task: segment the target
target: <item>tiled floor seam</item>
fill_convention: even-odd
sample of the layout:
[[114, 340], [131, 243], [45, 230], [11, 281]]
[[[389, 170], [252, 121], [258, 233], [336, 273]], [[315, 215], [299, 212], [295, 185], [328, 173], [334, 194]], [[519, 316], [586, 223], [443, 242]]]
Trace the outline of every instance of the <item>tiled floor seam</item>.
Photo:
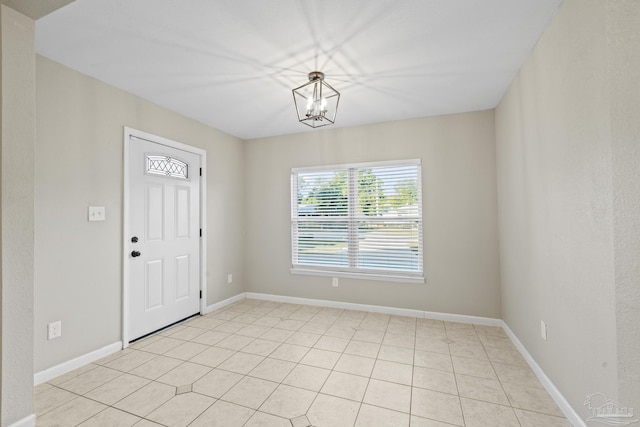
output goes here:
[[[414, 327], [413, 340], [412, 358], [413, 364], [412, 362], [411, 377], [411, 382], [410, 387], [411, 393], [409, 397], [409, 415], [410, 417], [413, 411], [412, 405], [414, 385], [415, 381], [415, 366], [416, 361], [415, 356], [416, 358], [417, 334], [417, 327]], [[403, 328], [402, 325], [403, 322], [393, 322], [391, 321], [395, 320], [394, 317], [389, 317], [386, 322], [386, 326], [383, 333], [383, 338], [389, 331], [389, 326], [394, 323], [396, 330], [402, 331]], [[364, 398], [365, 397], [370, 384], [372, 378], [373, 372], [371, 372], [367, 379], [367, 384], [365, 388], [363, 396], [358, 406], [358, 412], [356, 415], [356, 423], [357, 421], [358, 417], [362, 408], [364, 404]], [[337, 315], [332, 321], [328, 328], [321, 336], [332, 337], [339, 334], [339, 330], [337, 331], [328, 332], [331, 328], [341, 317], [341, 315]], [[495, 369], [495, 364], [494, 366], [495, 361], [489, 358], [489, 362], [493, 373], [498, 380], [501, 387], [502, 392], [506, 395], [506, 390], [505, 390], [503, 381], [497, 377], [497, 373]], [[167, 331], [167, 333], [162, 336], [169, 337], [172, 339], [179, 340], [183, 342], [183, 344], [179, 344], [178, 346], [182, 345], [185, 343], [192, 342], [196, 337], [191, 338], [193, 339], [185, 339], [172, 337], [170, 336], [178, 333], [181, 331], [177, 331], [171, 332]], [[387, 360], [385, 359], [380, 359], [381, 354], [382, 346], [384, 342], [384, 338], [382, 343], [378, 343], [377, 350], [375, 356], [373, 360], [375, 366], [375, 361], [382, 360]], [[456, 371], [454, 368], [453, 373], [457, 396], [459, 401], [461, 399], [460, 395], [460, 391], [458, 383], [458, 378], [456, 375]], [[322, 389], [328, 380], [329, 376], [327, 376], [324, 381], [319, 390], [316, 394], [311, 404], [312, 405], [320, 394], [325, 394]], [[137, 368], [133, 368], [129, 369], [129, 371], [124, 370], [122, 371], [118, 369], [116, 370], [121, 373], [120, 376], [124, 375], [126, 373], [140, 378], [144, 378], [145, 380], [149, 380], [149, 379], [129, 372]], [[485, 352], [487, 347], [484, 342], [479, 335], [478, 331], [474, 331], [475, 335], [478, 340], [481, 347]], [[202, 351], [192, 356], [188, 359], [172, 358], [182, 363], [187, 363], [185, 362], [194, 363], [189, 361], [197, 355], [207, 350], [202, 350]], [[226, 321], [231, 321], [235, 318], [233, 313], [230, 313], [224, 316]], [[336, 353], [339, 355], [337, 361], [344, 355], [345, 355], [346, 347]], [[214, 369], [218, 369], [223, 370], [219, 368], [206, 365], [200, 365], [209, 370], [206, 372], [210, 372]], [[241, 350], [245, 348], [243, 347], [236, 350], [237, 349], [233, 349], [234, 353], [228, 357], [231, 357], [238, 353], [245, 353]], [[448, 359], [453, 366], [452, 354], [449, 348]], [[331, 371], [330, 375], [334, 372], [342, 372], [340, 371], [336, 371], [335, 366], [336, 368], [336, 363], [334, 363], [330, 371]], [[265, 361], [275, 350], [272, 351], [272, 352], [265, 355], [260, 355]], [[148, 352], [153, 354], [157, 357], [161, 355], [165, 355], [168, 351], [172, 350], [168, 350], [163, 353], [154, 353]], [[533, 412], [541, 414], [550, 415], [543, 412], [532, 411], [529, 409], [522, 409], [526, 411]], [[354, 332], [360, 329], [359, 327], [350, 326], [345, 329], [351, 328]], [[345, 338], [349, 341], [358, 341], [353, 339], [355, 332], [350, 335], [351, 338]], [[360, 325], [362, 324], [364, 318], [366, 318], [366, 315], [362, 316], [357, 324]], [[231, 335], [240, 336], [246, 336], [236, 332], [240, 329], [236, 329], [236, 331]], [[303, 326], [299, 326], [297, 330], [302, 328], [310, 321], [307, 321], [300, 324]], [[294, 362], [294, 366], [304, 365], [301, 361]], [[248, 373], [243, 375], [243, 378], [247, 377], [258, 378], [260, 377], [254, 377]], [[508, 397], [509, 404], [513, 411], [513, 404]], [[194, 382], [200, 379], [206, 375], [204, 372], [198, 379], [194, 380]], [[486, 402], [485, 400], [477, 399], [470, 399], [475, 400], [481, 402]], [[284, 380], [284, 379], [277, 383], [278, 385], [282, 385]], [[463, 417], [465, 416], [464, 410], [460, 407]], [[280, 346], [284, 343], [281, 341], [276, 341]], [[417, 322], [414, 318], [413, 324], [417, 326]], [[216, 347], [215, 343], [214, 345], [207, 345], [210, 347]], [[143, 351], [144, 347], [140, 347], [139, 350]], [[153, 382], [157, 382], [163, 384], [159, 381], [155, 381], [157, 380], [152, 380]], [[401, 360], [394, 363], [403, 363]], [[144, 365], [145, 362], [140, 365], [137, 365], [137, 367]], [[350, 322], [344, 322], [345, 325], [349, 324]], [[208, 330], [214, 330], [217, 328], [215, 327]], [[280, 319], [286, 319], [283, 315]], [[98, 386], [90, 390], [98, 389]], [[269, 398], [273, 392], [272, 392], [265, 400]], [[257, 339], [254, 337], [250, 336], [249, 338]], [[75, 395], [78, 396], [85, 397], [84, 395]], [[104, 362], [102, 366], [109, 362]], [[269, 329], [278, 329], [273, 327]], [[116, 360], [119, 358], [115, 358], [111, 360]], [[346, 316], [343, 320], [347, 320]], [[171, 356], [163, 356], [167, 357], [171, 358]], [[429, 367], [429, 369], [433, 369], [433, 367]], [[357, 374], [349, 374], [352, 375], [359, 375]], [[64, 391], [66, 389], [60, 388]], [[320, 313], [317, 310], [316, 313]], [[410, 323], [412, 322], [404, 322], [406, 323]], [[251, 352], [246, 354], [252, 354]], [[505, 365], [509, 365], [506, 362]], [[269, 313], [268, 309], [266, 312]], [[351, 322], [352, 325], [355, 323]], [[169, 371], [170, 373], [173, 369]], [[123, 400], [126, 396], [122, 398]], [[506, 406], [505, 404], [501, 406]], [[123, 357], [124, 355], [119, 356]], [[85, 392], [89, 393], [90, 391]], [[203, 318], [199, 318], [199, 320]], [[106, 367], [110, 369], [112, 368]], [[393, 381], [390, 383], [394, 383]], [[246, 344], [249, 345], [250, 343]], [[313, 317], [310, 318], [313, 319]], [[312, 366], [314, 365], [309, 365]], [[519, 365], [514, 365], [517, 366]], [[435, 369], [438, 370], [440, 369]], [[228, 371], [231, 372], [233, 371]], [[132, 392], [133, 393], [136, 391]], [[89, 399], [91, 398], [86, 398]]]

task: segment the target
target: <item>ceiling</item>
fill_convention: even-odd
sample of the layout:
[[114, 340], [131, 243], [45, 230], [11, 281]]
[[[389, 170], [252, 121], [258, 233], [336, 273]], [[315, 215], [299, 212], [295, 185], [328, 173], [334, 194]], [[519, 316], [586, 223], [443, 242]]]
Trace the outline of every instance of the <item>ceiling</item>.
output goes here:
[[0, 0], [0, 4], [5, 5], [35, 20], [47, 15], [60, 8], [70, 3], [75, 0], [49, 0], [45, 1], [39, 0]]
[[305, 83], [309, 72], [317, 70], [325, 73], [327, 82], [342, 94], [334, 128], [419, 117], [490, 109], [495, 107], [548, 24], [562, 0], [137, 0], [77, 0], [37, 21], [36, 48], [38, 53], [76, 70], [184, 115], [243, 139], [249, 139], [314, 130], [297, 122], [291, 89]]

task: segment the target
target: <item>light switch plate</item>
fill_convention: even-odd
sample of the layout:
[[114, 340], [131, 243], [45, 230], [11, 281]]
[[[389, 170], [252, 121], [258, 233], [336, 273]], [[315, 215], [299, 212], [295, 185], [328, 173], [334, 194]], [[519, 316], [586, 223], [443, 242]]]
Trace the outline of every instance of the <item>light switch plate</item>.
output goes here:
[[89, 206], [88, 211], [88, 221], [92, 222], [95, 221], [105, 221], [106, 217], [105, 207], [103, 206]]

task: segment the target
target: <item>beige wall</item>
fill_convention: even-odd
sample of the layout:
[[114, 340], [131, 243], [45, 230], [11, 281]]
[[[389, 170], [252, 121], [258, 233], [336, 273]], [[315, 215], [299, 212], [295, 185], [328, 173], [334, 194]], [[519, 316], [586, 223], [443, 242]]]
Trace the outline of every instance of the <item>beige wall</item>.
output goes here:
[[34, 287], [33, 259], [34, 249], [34, 186], [35, 104], [35, 21], [3, 5], [0, 8], [0, 73], [1, 77], [0, 144], [1, 169], [0, 182], [1, 204], [0, 215], [1, 229], [1, 290], [0, 403], [0, 426], [10, 425], [32, 414], [33, 357], [33, 309]]
[[[247, 141], [245, 149], [246, 184], [245, 189], [246, 206], [245, 263], [247, 290], [271, 294], [491, 317], [501, 318], [497, 234], [494, 127], [492, 111], [402, 121], [344, 129], [325, 130]], [[329, 277], [291, 275], [290, 232], [290, 171], [293, 167], [422, 158], [423, 182], [424, 246], [425, 285], [349, 279], [340, 279], [340, 287], [333, 288]]]
[[[123, 127], [127, 126], [207, 150], [208, 244], [207, 304], [211, 304], [244, 291], [242, 238], [243, 188], [243, 146], [241, 141], [224, 133], [171, 112], [42, 57], [37, 56], [37, 122], [35, 202], [35, 368], [37, 372], [121, 340], [122, 187], [123, 183]], [[89, 223], [86, 218], [88, 205], [106, 206], [106, 221]], [[62, 337], [51, 341], [46, 340], [46, 324], [62, 319]], [[234, 273], [234, 284], [226, 284], [227, 273]]]
[[[638, 397], [640, 339], [637, 334], [640, 314], [640, 298], [638, 294], [638, 262], [640, 258], [638, 168], [640, 163], [637, 78], [640, 25], [637, 1], [566, 0], [496, 111], [496, 126], [503, 318], [579, 414], [587, 416], [583, 403], [588, 393], [601, 392], [625, 406], [640, 408]], [[543, 342], [539, 333], [541, 320], [547, 321], [549, 338]]]
[[634, 408], [637, 416], [640, 412], [640, 207], [640, 87], [638, 80], [640, 69], [640, 8], [637, 0], [609, 0], [608, 5], [608, 26], [609, 70], [611, 113], [614, 234], [614, 257], [615, 267], [619, 400], [626, 406]]

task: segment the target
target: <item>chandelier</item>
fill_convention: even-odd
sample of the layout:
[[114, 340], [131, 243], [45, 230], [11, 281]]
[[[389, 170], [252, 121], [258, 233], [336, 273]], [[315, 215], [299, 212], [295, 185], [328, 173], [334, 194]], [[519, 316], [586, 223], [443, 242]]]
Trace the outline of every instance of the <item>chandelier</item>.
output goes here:
[[332, 87], [324, 81], [324, 73], [317, 71], [308, 74], [309, 82], [297, 88], [292, 90], [298, 118], [300, 122], [314, 128], [334, 124], [337, 111], [340, 94]]

